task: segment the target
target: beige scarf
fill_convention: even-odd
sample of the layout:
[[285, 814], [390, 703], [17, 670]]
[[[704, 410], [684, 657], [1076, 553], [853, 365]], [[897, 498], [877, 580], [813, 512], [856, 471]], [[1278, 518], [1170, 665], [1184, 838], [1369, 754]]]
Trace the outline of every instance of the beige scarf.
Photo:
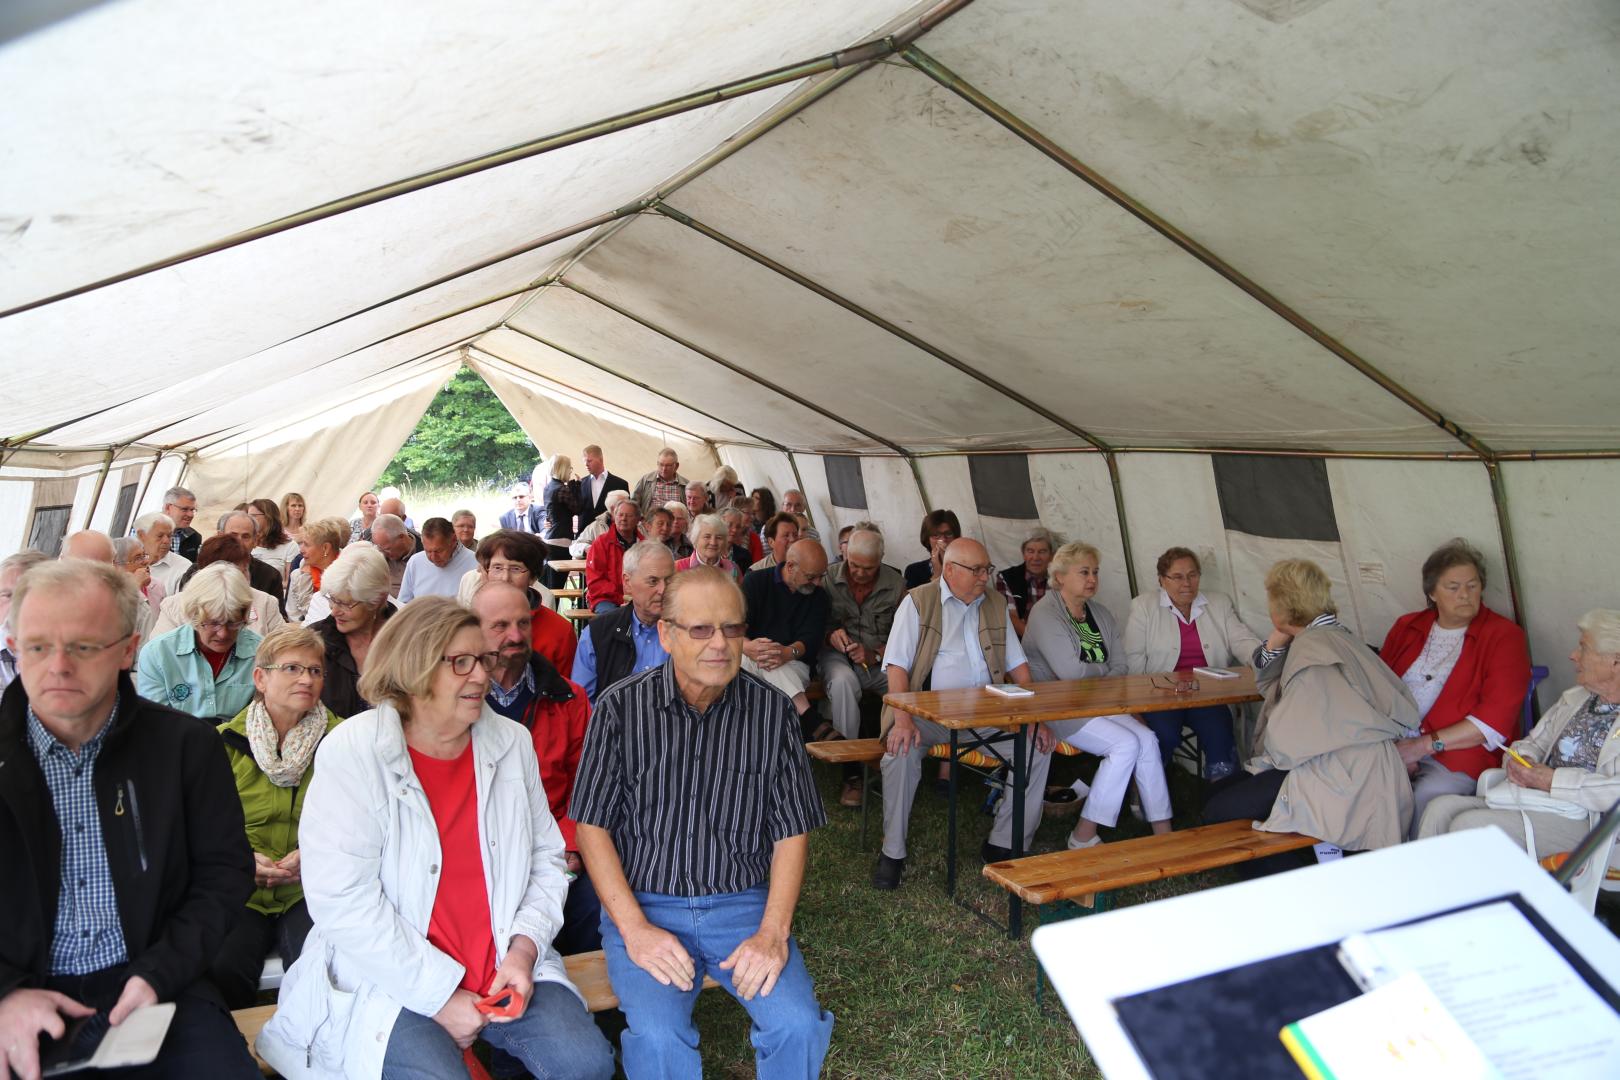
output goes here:
[[257, 764], [275, 786], [286, 788], [296, 786], [301, 780], [326, 729], [326, 711], [323, 705], [318, 704], [302, 717], [278, 744], [278, 736], [267, 709], [262, 701], [255, 699], [248, 707], [245, 725], [250, 747]]

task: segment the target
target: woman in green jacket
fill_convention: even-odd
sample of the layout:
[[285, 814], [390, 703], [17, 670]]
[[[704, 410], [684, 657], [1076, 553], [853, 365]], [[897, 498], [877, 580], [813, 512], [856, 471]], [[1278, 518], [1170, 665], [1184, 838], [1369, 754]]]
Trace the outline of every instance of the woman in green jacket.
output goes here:
[[254, 852], [256, 885], [231, 934], [216, 955], [210, 976], [232, 1010], [253, 1005], [264, 960], [275, 949], [290, 968], [312, 926], [301, 888], [298, 828], [304, 797], [312, 777], [316, 746], [341, 720], [321, 703], [325, 651], [320, 636], [306, 627], [287, 625], [268, 633], [256, 652], [252, 676], [255, 692], [252, 703], [220, 728], [243, 807], [248, 839]]

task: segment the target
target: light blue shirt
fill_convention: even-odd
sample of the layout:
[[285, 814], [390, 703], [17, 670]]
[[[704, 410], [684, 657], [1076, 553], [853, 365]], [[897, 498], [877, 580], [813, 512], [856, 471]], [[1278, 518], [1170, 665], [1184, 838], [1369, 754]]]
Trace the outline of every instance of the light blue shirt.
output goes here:
[[[983, 593], [968, 605], [952, 594], [943, 577], [936, 583], [942, 594], [941, 644], [930, 674], [929, 687], [934, 690], [963, 689], [989, 684], [990, 676], [978, 635], [978, 609], [985, 600]], [[897, 666], [909, 671], [914, 660], [919, 636], [920, 617], [914, 601], [907, 594], [898, 606], [884, 654], [884, 667]], [[1010, 672], [1027, 663], [1021, 644], [1009, 628], [1005, 637], [1004, 654], [1005, 670]]]
[[232, 652], [216, 677], [207, 659], [198, 648], [194, 629], [188, 622], [143, 644], [139, 654], [135, 678], [137, 693], [143, 698], [202, 718], [233, 717], [249, 704], [254, 694], [252, 678], [254, 656], [262, 639], [259, 634], [245, 627], [239, 630]]
[[[635, 663], [631, 674], [636, 674], [662, 665], [669, 658], [659, 639], [656, 621], [652, 625], [643, 624], [638, 617], [632, 616], [630, 621], [635, 652]], [[580, 634], [570, 679], [585, 690], [588, 699], [594, 702], [597, 695], [596, 660], [592, 636], [588, 631]]]
[[403, 605], [416, 597], [434, 595], [456, 598], [462, 578], [470, 571], [479, 569], [474, 553], [457, 542], [449, 564], [442, 568], [433, 564], [425, 551], [415, 553], [407, 562], [398, 597], [399, 604]]

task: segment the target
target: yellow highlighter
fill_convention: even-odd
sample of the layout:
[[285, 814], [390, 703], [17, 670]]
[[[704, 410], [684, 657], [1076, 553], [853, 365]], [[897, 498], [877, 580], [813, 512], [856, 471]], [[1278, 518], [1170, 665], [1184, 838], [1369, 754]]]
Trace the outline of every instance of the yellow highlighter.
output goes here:
[[1503, 745], [1503, 751], [1521, 765], [1527, 768], [1534, 768], [1533, 764], [1509, 746]]

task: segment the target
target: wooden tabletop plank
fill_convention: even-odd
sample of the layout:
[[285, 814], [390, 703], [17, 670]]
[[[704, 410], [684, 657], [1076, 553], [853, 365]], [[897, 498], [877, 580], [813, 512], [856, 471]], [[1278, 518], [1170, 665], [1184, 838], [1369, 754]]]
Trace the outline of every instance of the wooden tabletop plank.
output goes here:
[[586, 559], [557, 559], [547, 561], [547, 565], [552, 569], [562, 573], [577, 572], [586, 570]]
[[1040, 904], [1218, 868], [1314, 845], [1318, 840], [1301, 834], [1266, 832], [1254, 829], [1250, 821], [1241, 820], [1112, 843], [1078, 851], [1061, 851], [985, 865], [984, 876], [1029, 903]]
[[1259, 700], [1253, 669], [1235, 668], [1236, 678], [1195, 677], [1200, 689], [1185, 694], [1154, 685], [1154, 679], [1165, 685], [1174, 680], [1185, 681], [1187, 676], [1168, 673], [1103, 677], [1079, 680], [1031, 683], [1032, 697], [1009, 698], [979, 687], [964, 689], [885, 694], [884, 703], [949, 728], [1006, 727], [1064, 719], [1232, 704]]

